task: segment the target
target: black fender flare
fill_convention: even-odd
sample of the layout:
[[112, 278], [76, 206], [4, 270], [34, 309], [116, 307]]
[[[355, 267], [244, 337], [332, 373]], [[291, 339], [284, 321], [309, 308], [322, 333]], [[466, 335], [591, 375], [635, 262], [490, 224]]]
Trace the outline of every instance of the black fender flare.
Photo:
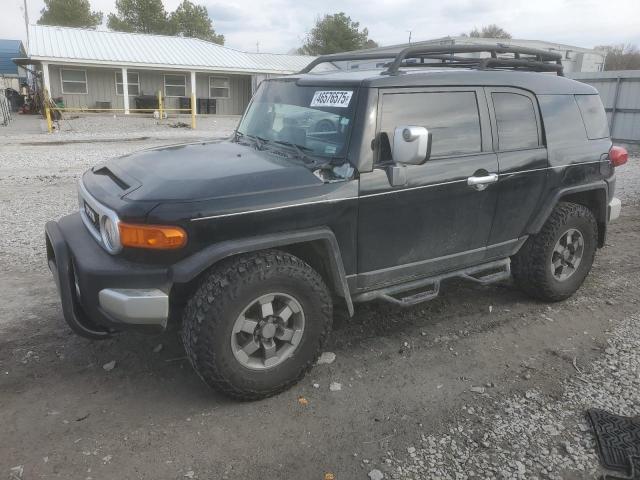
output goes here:
[[604, 223], [606, 229], [607, 218], [606, 217], [609, 185], [605, 180], [601, 180], [591, 183], [567, 187], [562, 187], [556, 190], [542, 206], [535, 216], [531, 220], [526, 230], [526, 234], [535, 234], [539, 232], [551, 214], [556, 205], [560, 202], [563, 197], [573, 194], [595, 191], [601, 191], [602, 203], [600, 211], [604, 213], [604, 218], [597, 218], [597, 222]]
[[339, 246], [333, 231], [326, 227], [320, 227], [300, 231], [277, 233], [231, 240], [221, 242], [211, 245], [171, 266], [169, 273], [171, 280], [175, 283], [188, 283], [200, 274], [221, 260], [234, 255], [272, 248], [282, 247], [319, 241], [326, 247], [333, 282], [336, 287], [338, 294], [344, 298], [350, 315], [353, 316], [354, 309]]

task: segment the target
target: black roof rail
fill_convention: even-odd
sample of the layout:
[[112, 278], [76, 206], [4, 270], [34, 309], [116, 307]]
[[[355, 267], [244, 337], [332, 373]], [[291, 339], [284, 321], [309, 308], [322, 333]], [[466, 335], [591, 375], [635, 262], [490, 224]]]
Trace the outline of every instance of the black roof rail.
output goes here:
[[[394, 59], [381, 74], [385, 75], [399, 75], [402, 67], [457, 67], [487, 69], [505, 69], [524, 70], [542, 72], [556, 72], [559, 76], [563, 75], [562, 57], [559, 53], [543, 50], [502, 44], [490, 45], [409, 46], [396, 53], [387, 52], [345, 53], [319, 56], [298, 73], [309, 73], [316, 65], [341, 61], [352, 61], [378, 59]], [[463, 57], [456, 55], [461, 53], [489, 53], [491, 57], [483, 58]], [[512, 58], [498, 57], [506, 54], [513, 54]], [[424, 63], [424, 60], [439, 60], [439, 62]], [[408, 59], [416, 59], [418, 62], [407, 62]]]

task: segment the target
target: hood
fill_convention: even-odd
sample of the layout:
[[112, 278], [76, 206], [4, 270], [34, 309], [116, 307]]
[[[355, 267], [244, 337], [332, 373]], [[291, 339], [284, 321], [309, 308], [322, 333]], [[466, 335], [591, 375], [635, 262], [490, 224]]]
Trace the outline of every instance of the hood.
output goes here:
[[324, 183], [304, 166], [266, 151], [259, 151], [251, 147], [225, 141], [177, 145], [142, 151], [111, 160], [94, 170], [106, 169], [129, 185], [136, 185], [126, 190], [123, 199], [127, 200], [153, 202], [178, 201], [195, 201], [232, 196], [239, 196], [264, 192], [302, 188]]

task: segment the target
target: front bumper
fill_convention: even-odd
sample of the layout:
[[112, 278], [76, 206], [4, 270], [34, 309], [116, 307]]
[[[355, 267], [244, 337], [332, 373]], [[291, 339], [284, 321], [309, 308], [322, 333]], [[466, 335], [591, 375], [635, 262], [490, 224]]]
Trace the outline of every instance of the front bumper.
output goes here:
[[45, 225], [48, 264], [58, 288], [65, 320], [76, 333], [91, 338], [108, 337], [112, 332], [127, 329], [135, 329], [149, 331], [162, 331], [166, 326], [169, 315], [169, 292], [172, 286], [168, 268], [135, 263], [109, 254], [98, 244], [85, 227], [78, 212], [55, 222], [49, 222]]

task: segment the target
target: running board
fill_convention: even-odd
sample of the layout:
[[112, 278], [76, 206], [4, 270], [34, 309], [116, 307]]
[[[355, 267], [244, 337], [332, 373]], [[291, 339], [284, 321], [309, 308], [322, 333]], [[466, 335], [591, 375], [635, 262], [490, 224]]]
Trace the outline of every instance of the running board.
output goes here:
[[[511, 276], [510, 265], [510, 258], [492, 262], [432, 277], [425, 278], [364, 293], [354, 297], [354, 302], [362, 302], [379, 299], [404, 307], [408, 307], [434, 299], [439, 295], [441, 281], [453, 278], [459, 278], [486, 285], [507, 279]], [[399, 296], [404, 293], [418, 291], [409, 295]]]

